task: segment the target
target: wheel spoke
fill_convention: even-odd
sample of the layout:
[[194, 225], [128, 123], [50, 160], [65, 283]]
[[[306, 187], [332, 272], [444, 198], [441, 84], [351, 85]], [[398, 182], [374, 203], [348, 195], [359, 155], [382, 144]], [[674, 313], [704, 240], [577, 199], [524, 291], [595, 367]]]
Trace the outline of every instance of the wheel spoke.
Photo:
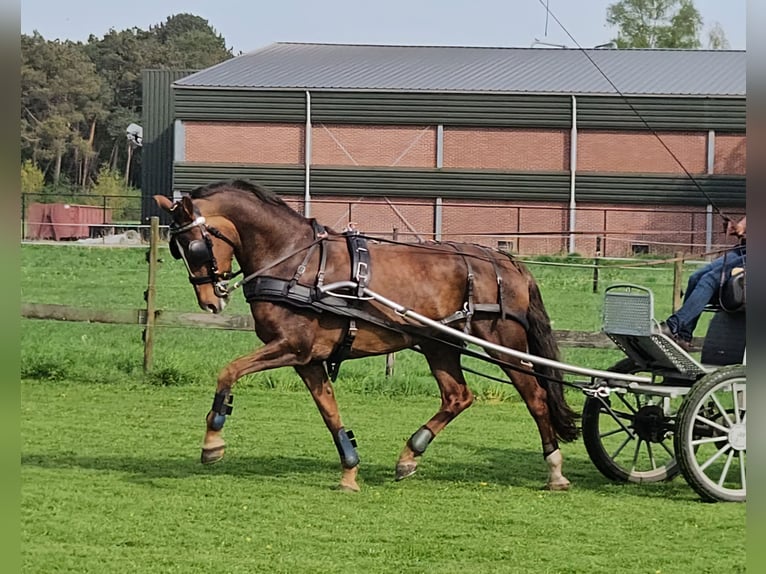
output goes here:
[[731, 447], [728, 443], [721, 448], [711, 457], [704, 463], [700, 466], [700, 470], [703, 471], [707, 468], [721, 456], [727, 452]]
[[705, 423], [707, 425], [719, 430], [724, 433], [728, 433], [729, 429], [717, 423], [698, 414], [695, 418], [695, 420]]
[[[710, 397], [715, 404], [718, 410], [725, 420], [729, 428], [733, 425], [732, 421], [727, 412], [721, 404], [718, 398], [715, 393], [711, 393]], [[734, 397], [735, 410], [736, 412], [736, 394]]]
[[655, 459], [650, 442], [645, 443], [647, 447], [647, 451], [649, 459], [651, 466], [652, 469], [657, 469], [657, 467]]
[[634, 395], [636, 402], [636, 409], [627, 401], [623, 395], [617, 395], [620, 400], [632, 413], [634, 416], [637, 412], [637, 409], [640, 408], [640, 399], [638, 395]]
[[702, 444], [713, 443], [724, 441], [729, 438], [725, 435], [718, 435], [718, 436], [692, 440], [691, 443], [692, 446], [698, 446]]
[[624, 433], [628, 434], [629, 437], [631, 433], [626, 433], [626, 431], [624, 427], [620, 427], [609, 431], [604, 432], [599, 435], [601, 439], [608, 437], [615, 435], [615, 434]]
[[634, 452], [633, 460], [631, 470], [635, 470], [638, 459], [640, 453], [641, 445], [643, 441], [641, 438], [639, 438], [636, 445]]
[[738, 388], [738, 385], [732, 385], [733, 402], [734, 406], [735, 420], [736, 423], [744, 422], [745, 410], [746, 412], [745, 397], [744, 391], [742, 388]]
[[729, 452], [720, 477], [717, 483], [719, 487], [722, 487], [729, 471], [730, 465], [734, 456], [735, 452], [734, 450], [729, 451]]
[[675, 458], [675, 452], [667, 445], [665, 440], [664, 440], [659, 443], [663, 448], [671, 457], [671, 458]]
[[740, 469], [741, 485], [743, 490], [746, 490], [746, 483], [745, 460], [745, 451], [739, 451], [738, 456], [739, 454], [739, 463]]
[[612, 459], [616, 460], [616, 459], [628, 443], [632, 440], [633, 440], [633, 437], [629, 436], [628, 436], [619, 447], [615, 450], [611, 456]]

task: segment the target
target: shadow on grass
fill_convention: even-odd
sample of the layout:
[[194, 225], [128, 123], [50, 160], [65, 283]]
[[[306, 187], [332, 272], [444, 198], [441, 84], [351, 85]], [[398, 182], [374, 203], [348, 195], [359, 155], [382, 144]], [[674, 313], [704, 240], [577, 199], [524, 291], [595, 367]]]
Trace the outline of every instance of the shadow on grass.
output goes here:
[[[215, 476], [238, 478], [258, 477], [271, 478], [295, 477], [305, 484], [309, 476], [315, 475], [317, 485], [333, 484], [341, 476], [338, 461], [304, 457], [278, 456], [232, 456], [212, 465], [203, 465], [195, 458], [105, 455], [101, 456], [77, 456], [72, 453], [54, 454], [26, 454], [22, 456], [21, 465], [46, 469], [62, 469], [73, 468], [122, 473], [128, 474], [127, 481], [142, 483], [160, 479], [180, 479]], [[431, 459], [425, 454], [416, 474], [401, 483], [415, 482], [438, 485], [453, 484], [457, 487], [490, 484], [534, 490], [542, 489], [547, 476], [547, 467], [540, 454], [528, 450], [487, 448], [457, 444], [472, 449], [474, 462], [448, 461], [437, 455]], [[564, 473], [571, 480], [573, 491], [586, 490], [597, 494], [687, 500], [694, 495], [681, 477], [671, 482], [647, 484], [616, 484], [600, 475], [587, 458], [572, 456], [565, 459]], [[394, 464], [366, 463], [362, 459], [359, 476], [361, 486], [382, 486], [394, 483]]]

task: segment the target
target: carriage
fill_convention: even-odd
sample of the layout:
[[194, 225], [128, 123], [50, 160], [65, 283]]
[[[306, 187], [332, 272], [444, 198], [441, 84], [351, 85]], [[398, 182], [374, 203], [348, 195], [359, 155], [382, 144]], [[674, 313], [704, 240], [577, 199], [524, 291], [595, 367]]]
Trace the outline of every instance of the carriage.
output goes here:
[[583, 441], [593, 464], [607, 477], [616, 481], [651, 482], [673, 479], [680, 471], [689, 484], [703, 499], [711, 501], [744, 501], [746, 497], [745, 459], [746, 435], [745, 310], [742, 304], [736, 308], [714, 303], [707, 309], [715, 314], [710, 322], [698, 361], [663, 333], [653, 315], [653, 294], [648, 288], [620, 283], [605, 290], [603, 330], [627, 356], [609, 370], [636, 375], [634, 380], [597, 379], [594, 385], [582, 386], [587, 395], [582, 414]]
[[[171, 216], [170, 245], [173, 255], [184, 262], [201, 308], [221, 313], [231, 293], [241, 287], [248, 302], [262, 347], [229, 363], [220, 371], [213, 403], [207, 417], [201, 462], [217, 462], [224, 456], [223, 426], [233, 407], [232, 385], [245, 374], [291, 365], [306, 384], [336, 445], [342, 469], [339, 488], [357, 492], [358, 455], [355, 434], [343, 425], [331, 385], [343, 360], [413, 348], [424, 355], [441, 391], [439, 411], [408, 438], [396, 462], [396, 480], [413, 475], [423, 454], [439, 432], [474, 401], [464, 378], [461, 358], [467, 354], [499, 366], [520, 394], [537, 425], [548, 470], [547, 489], [566, 490], [571, 486], [562, 471], [563, 458], [558, 443], [578, 438], [577, 415], [566, 403], [562, 385], [574, 385], [587, 395], [582, 414], [582, 437], [593, 464], [607, 477], [616, 481], [649, 482], [670, 479], [680, 472], [703, 499], [713, 501], [744, 501], [746, 497], [746, 393], [744, 312], [716, 311], [698, 361], [662, 332], [653, 314], [653, 293], [647, 288], [629, 284], [612, 285], [605, 290], [603, 330], [627, 356], [607, 371], [560, 363], [551, 326], [538, 286], [524, 265], [507, 253], [476, 245], [447, 242], [414, 245], [365, 236], [352, 228], [339, 233], [297, 213], [273, 193], [249, 182], [237, 180], [208, 185], [173, 203], [163, 195], [154, 198]], [[563, 372], [581, 376], [582, 381], [564, 381]]]

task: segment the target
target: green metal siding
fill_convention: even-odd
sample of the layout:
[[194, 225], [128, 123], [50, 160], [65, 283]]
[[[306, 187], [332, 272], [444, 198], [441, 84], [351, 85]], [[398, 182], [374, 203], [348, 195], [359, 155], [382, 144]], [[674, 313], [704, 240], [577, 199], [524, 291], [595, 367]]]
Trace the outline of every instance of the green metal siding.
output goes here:
[[577, 118], [578, 128], [637, 130], [646, 129], [641, 117], [655, 130], [677, 130], [696, 131], [713, 129], [723, 131], [745, 132], [746, 121], [745, 98], [706, 98], [634, 97], [626, 99], [640, 115], [633, 111], [623, 98], [616, 96], [577, 96]]
[[633, 174], [577, 174], [576, 179], [576, 196], [578, 202], [631, 204], [647, 204], [701, 206], [709, 203], [707, 196], [718, 206], [744, 207], [746, 199], [746, 178], [741, 176], [726, 176], [714, 175], [696, 176], [695, 180], [705, 193], [699, 190], [692, 180], [685, 176], [672, 176]]
[[[385, 197], [479, 199], [522, 201], [568, 202], [570, 190], [569, 172], [504, 172], [461, 170], [371, 168], [343, 168], [313, 167], [311, 171], [311, 197], [346, 195], [361, 197]], [[578, 202], [621, 204], [648, 204], [705, 205], [709, 201], [686, 176], [672, 176], [629, 174], [578, 174], [576, 180], [576, 197]], [[302, 167], [282, 167], [224, 164], [177, 163], [174, 169], [175, 189], [186, 190], [231, 178], [253, 179], [280, 194], [291, 195], [302, 194], [304, 190], [304, 171]], [[745, 207], [745, 178], [732, 176], [701, 176], [695, 179], [716, 205]]]
[[305, 182], [305, 172], [302, 166], [289, 167], [242, 164], [184, 163], [179, 163], [174, 164], [174, 189], [181, 191], [189, 191], [197, 187], [229, 179], [249, 179], [265, 186], [277, 193], [286, 195], [303, 193]]
[[205, 121], [210, 120], [280, 122], [305, 122], [306, 102], [305, 92], [299, 91], [273, 91], [194, 89], [174, 87], [173, 92], [177, 119]]
[[343, 92], [342, 92], [311, 92], [312, 121], [328, 123], [397, 124], [440, 124], [451, 125], [537, 127], [567, 127], [571, 125], [571, 98], [566, 95], [519, 95], [497, 94]]
[[[431, 124], [510, 127], [566, 128], [571, 126], [571, 99], [569, 95], [355, 92], [311, 91], [311, 112], [313, 122], [356, 124]], [[200, 120], [305, 122], [306, 95], [303, 91], [279, 91], [192, 89], [175, 87], [173, 91], [177, 118], [184, 120]], [[632, 97], [627, 100], [654, 129], [695, 131], [712, 129], [743, 132], [745, 128], [745, 98], [659, 97]], [[644, 123], [620, 96], [577, 96], [578, 126], [582, 128], [634, 130], [646, 129]]]
[[311, 168], [311, 196], [330, 195], [341, 195], [433, 198], [496, 199], [542, 201], [565, 201], [568, 197], [569, 175], [565, 173], [519, 173], [463, 170], [401, 169], [385, 168], [373, 169], [321, 168]]
[[165, 217], [152, 198], [153, 195], [171, 195], [174, 149], [174, 109], [171, 88], [172, 82], [191, 74], [195, 70], [144, 70], [142, 74], [142, 115], [143, 141], [141, 154], [142, 220], [145, 224], [151, 216], [160, 216], [164, 221]]

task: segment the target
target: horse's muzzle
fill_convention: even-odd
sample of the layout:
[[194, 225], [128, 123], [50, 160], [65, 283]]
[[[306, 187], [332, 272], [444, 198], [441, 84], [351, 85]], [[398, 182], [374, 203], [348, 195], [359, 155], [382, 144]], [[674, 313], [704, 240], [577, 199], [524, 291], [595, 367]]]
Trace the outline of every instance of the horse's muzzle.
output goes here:
[[200, 301], [199, 304], [201, 309], [208, 312], [215, 314], [220, 314], [225, 308], [227, 304], [227, 299], [225, 298], [219, 297], [215, 303], [207, 303]]

